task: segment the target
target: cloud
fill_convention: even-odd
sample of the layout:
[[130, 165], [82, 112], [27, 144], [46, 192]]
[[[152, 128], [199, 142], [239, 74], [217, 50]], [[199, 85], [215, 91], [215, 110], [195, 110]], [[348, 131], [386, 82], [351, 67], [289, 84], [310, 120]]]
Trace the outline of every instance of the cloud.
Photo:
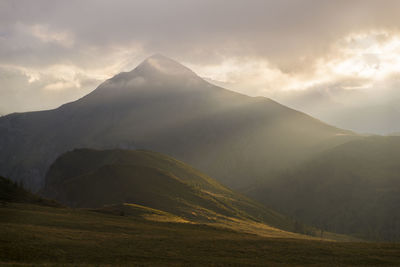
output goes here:
[[268, 58], [270, 62], [284, 71], [295, 71], [309, 65], [311, 61], [330, 50], [332, 42], [349, 33], [372, 28], [387, 28], [399, 30], [398, 12], [400, 5], [398, 1], [359, 1], [313, 1], [309, 0], [299, 1], [284, 0], [280, 1], [210, 1], [192, 1], [188, 0], [162, 1], [68, 1], [49, 1], [40, 0], [35, 2], [29, 1], [4, 1], [1, 15], [2, 24], [8, 28], [17, 22], [26, 25], [38, 25], [54, 34], [56, 32], [72, 35], [77, 40], [76, 48], [95, 47], [110, 47], [134, 43], [144, 47], [145, 52], [152, 53], [158, 51], [176, 58], [196, 63], [217, 62], [227, 57], [239, 56]]
[[364, 89], [365, 80], [355, 78], [352, 80], [348, 78], [341, 80], [333, 80], [328, 83], [318, 84], [305, 90], [289, 91], [278, 91], [274, 96], [275, 99], [284, 104], [296, 109], [301, 110], [313, 116], [331, 124], [346, 129], [350, 129], [362, 133], [388, 134], [396, 132], [400, 132], [400, 123], [397, 121], [400, 116], [400, 96], [399, 92], [400, 86], [400, 74], [393, 74], [382, 80], [368, 80], [368, 87]]
[[[74, 100], [90, 92], [94, 87], [98, 85], [100, 81], [87, 76], [79, 74], [71, 80], [61, 78], [50, 73], [41, 73], [37, 75], [30, 73], [23, 69], [9, 67], [5, 68], [0, 66], [0, 115], [4, 115], [10, 112], [19, 112], [54, 108], [66, 102]], [[78, 79], [80, 83], [78, 87], [76, 83]]]

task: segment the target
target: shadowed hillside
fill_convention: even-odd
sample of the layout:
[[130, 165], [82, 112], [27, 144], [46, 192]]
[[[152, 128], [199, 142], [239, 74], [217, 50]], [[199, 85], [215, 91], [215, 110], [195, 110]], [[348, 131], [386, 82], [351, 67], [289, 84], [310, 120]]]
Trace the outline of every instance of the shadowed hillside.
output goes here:
[[267, 203], [277, 210], [300, 219], [305, 222], [331, 231], [353, 235], [374, 240], [400, 241], [400, 235], [400, 137], [366, 137], [360, 140], [353, 141], [329, 150], [317, 156], [308, 162], [279, 175], [275, 179], [261, 185], [249, 191], [249, 195], [262, 202]]
[[282, 229], [294, 230], [294, 222], [273, 211], [267, 209], [243, 196], [228, 189], [217, 182], [186, 164], [164, 155], [158, 153], [146, 151], [110, 150], [100, 151], [85, 149], [79, 149], [67, 153], [58, 158], [49, 170], [43, 192], [46, 197], [52, 198], [70, 206], [84, 208], [100, 208], [106, 205], [116, 205], [124, 203], [136, 204], [164, 211], [193, 221], [215, 222], [221, 219], [232, 218], [257, 222], [263, 222]]
[[[0, 179], [0, 197], [9, 196], [0, 207], [0, 265], [30, 265], [96, 266], [103, 265], [179, 265], [183, 263], [199, 265], [249, 265], [253, 266], [278, 265], [298, 265], [315, 264], [323, 266], [352, 265], [372, 266], [385, 265], [393, 266], [399, 263], [399, 245], [393, 244], [349, 243], [324, 241], [271, 228], [253, 227], [256, 232], [248, 231], [249, 224], [240, 224], [230, 225], [214, 223], [201, 224], [192, 222], [167, 212], [135, 204], [126, 204], [109, 205], [96, 209], [76, 209], [29, 204], [24, 196], [22, 203], [14, 203], [16, 196], [25, 195], [33, 196], [6, 179]], [[105, 151], [78, 150], [66, 154], [54, 164], [49, 174], [55, 175], [56, 179], [65, 179], [62, 171], [70, 175], [94, 167], [101, 161], [110, 163], [125, 159], [125, 164], [134, 159], [140, 164], [168, 168], [172, 171], [181, 166], [182, 181], [190, 183], [195, 181], [212, 191], [229, 194], [228, 190], [213, 183], [211, 179], [200, 175], [196, 177], [190, 167], [172, 159], [156, 153], [141, 151]], [[67, 172], [70, 159], [77, 168], [72, 172]]]

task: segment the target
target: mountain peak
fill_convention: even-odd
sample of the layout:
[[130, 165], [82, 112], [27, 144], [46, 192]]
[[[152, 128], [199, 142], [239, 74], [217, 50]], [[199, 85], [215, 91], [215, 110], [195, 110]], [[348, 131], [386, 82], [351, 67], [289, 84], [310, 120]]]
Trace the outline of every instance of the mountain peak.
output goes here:
[[147, 76], [149, 74], [156, 73], [165, 75], [170, 76], [197, 76], [193, 71], [176, 61], [158, 53], [156, 53], [146, 59], [133, 70], [133, 72], [138, 72], [142, 74]]

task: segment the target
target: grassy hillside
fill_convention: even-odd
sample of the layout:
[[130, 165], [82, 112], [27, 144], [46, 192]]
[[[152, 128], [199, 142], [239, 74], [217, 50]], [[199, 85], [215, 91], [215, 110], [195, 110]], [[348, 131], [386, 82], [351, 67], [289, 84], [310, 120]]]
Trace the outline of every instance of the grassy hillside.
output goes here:
[[139, 216], [145, 214], [152, 214], [157, 212], [145, 210], [136, 207], [136, 212], [125, 215], [65, 208], [57, 208], [25, 204], [15, 204], [9, 203], [0, 207], [0, 266], [49, 266], [60, 265], [64, 266], [141, 265], [151, 266], [160, 265], [185, 265], [206, 266], [215, 265], [284, 266], [293, 265], [342, 266], [346, 265], [367, 266], [375, 266], [379, 265], [396, 266], [400, 264], [400, 245], [396, 244], [361, 243], [347, 243], [288, 238], [269, 238], [239, 232], [220, 227], [180, 222], [164, 222]]
[[100, 208], [106, 205], [113, 205], [125, 203], [137, 204], [164, 211], [189, 220], [199, 222], [216, 222], [222, 220], [243, 220], [255, 222], [266, 223], [271, 226], [293, 231], [295, 230], [295, 222], [239, 194], [232, 191], [186, 164], [164, 155], [158, 153], [146, 151], [77, 149], [63, 155], [53, 163], [46, 177], [46, 184], [42, 193], [47, 197], [51, 198], [73, 207], [88, 208]]
[[307, 163], [279, 175], [273, 180], [249, 191], [249, 195], [262, 202], [267, 203], [279, 211], [295, 217], [305, 222], [331, 231], [353, 235], [374, 240], [400, 241], [400, 137], [367, 137], [338, 146], [319, 155]]

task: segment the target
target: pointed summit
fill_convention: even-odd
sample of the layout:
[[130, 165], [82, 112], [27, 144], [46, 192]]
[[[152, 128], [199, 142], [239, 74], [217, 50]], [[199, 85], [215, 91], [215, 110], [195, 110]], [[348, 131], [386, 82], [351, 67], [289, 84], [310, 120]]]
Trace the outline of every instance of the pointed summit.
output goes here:
[[180, 91], [202, 91], [207, 83], [203, 79], [196, 75], [193, 71], [174, 60], [157, 53], [147, 58], [134, 69], [129, 72], [121, 72], [103, 83], [91, 93], [81, 99], [90, 99], [90, 101], [99, 102], [97, 101], [103, 102], [107, 100], [118, 98], [122, 99], [137, 98], [137, 95], [131, 96], [128, 97], [126, 94], [136, 93], [145, 91], [153, 93], [159, 91], [165, 92]]
[[146, 76], [157, 74], [155, 73], [170, 76], [179, 76], [194, 77], [198, 77], [193, 71], [174, 60], [171, 59], [161, 54], [157, 53], [147, 58], [132, 71], [141, 75]]

